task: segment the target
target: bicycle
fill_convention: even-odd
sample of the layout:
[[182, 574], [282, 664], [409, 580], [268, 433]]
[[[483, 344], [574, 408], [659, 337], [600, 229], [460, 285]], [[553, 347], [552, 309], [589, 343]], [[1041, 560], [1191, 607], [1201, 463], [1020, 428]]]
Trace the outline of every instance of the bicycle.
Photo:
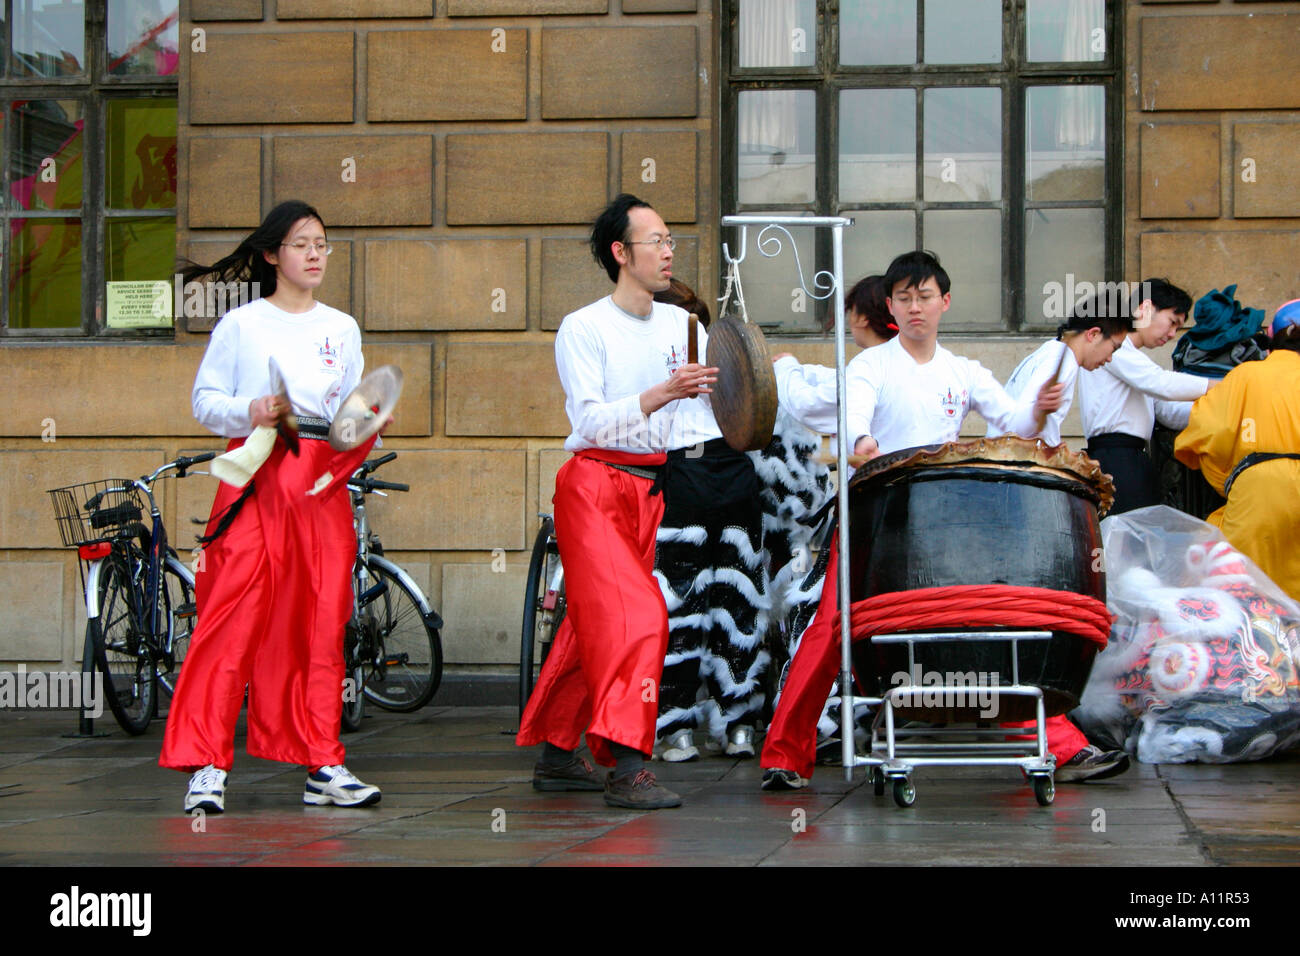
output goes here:
[[545, 662], [555, 635], [564, 619], [567, 609], [564, 586], [564, 579], [552, 515], [541, 512], [542, 523], [534, 542], [527, 578], [522, 627], [519, 690], [519, 710], [521, 718], [535, 683], [534, 660], [536, 655], [538, 669]]
[[353, 573], [354, 609], [344, 633], [345, 674], [350, 683], [344, 696], [342, 727], [349, 732], [359, 729], [367, 698], [386, 710], [409, 713], [427, 705], [440, 685], [443, 663], [440, 629], [444, 624], [410, 574], [384, 557], [379, 535], [371, 531], [365, 508], [366, 494], [409, 490], [409, 485], [376, 480], [368, 475], [397, 457], [394, 452], [362, 464], [348, 481], [357, 539], [357, 550]]
[[[159, 684], [170, 697], [174, 690], [196, 621], [193, 574], [170, 546], [152, 487], [167, 472], [175, 468], [177, 478], [186, 477], [188, 468], [215, 458], [215, 452], [191, 457], [182, 456], [137, 479], [107, 479], [49, 490], [63, 545], [77, 548], [88, 613], [83, 668], [97, 667], [103, 676], [108, 705], [119, 725], [132, 736], [144, 733], [157, 711]], [[151, 526], [143, 524], [145, 497], [148, 501]]]

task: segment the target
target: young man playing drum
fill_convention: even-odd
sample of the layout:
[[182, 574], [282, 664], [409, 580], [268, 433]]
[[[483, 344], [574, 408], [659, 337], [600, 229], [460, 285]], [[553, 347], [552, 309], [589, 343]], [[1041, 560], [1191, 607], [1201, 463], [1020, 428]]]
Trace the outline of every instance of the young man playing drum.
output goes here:
[[[951, 303], [949, 278], [934, 255], [916, 250], [896, 257], [884, 275], [889, 307], [899, 334], [883, 345], [863, 351], [847, 364], [846, 374], [848, 435], [856, 454], [869, 458], [906, 448], [956, 441], [965, 415], [973, 408], [1002, 432], [1031, 437], [1038, 435], [1037, 414], [1050, 414], [1060, 406], [1063, 386], [1046, 384], [1031, 399], [1015, 402], [980, 363], [953, 355], [936, 341], [940, 319]], [[837, 606], [837, 552], [832, 550], [819, 610], [803, 636], [765, 742], [762, 758], [764, 790], [795, 789], [806, 786], [815, 762], [816, 722], [839, 668], [838, 637], [832, 626]], [[827, 410], [791, 409], [801, 419], [826, 421]]]
[[[565, 569], [568, 611], [522, 718], [517, 745], [543, 745], [532, 783], [538, 791], [604, 790], [606, 804], [647, 810], [679, 805], [681, 797], [660, 785], [644, 765], [655, 740], [658, 693], [668, 636], [667, 609], [652, 572], [663, 503], [656, 481], [678, 402], [707, 394], [718, 370], [687, 362], [688, 320], [683, 309], [653, 301], [654, 294], [670, 285], [674, 241], [659, 214], [633, 195], [619, 195], [597, 218], [591, 233], [592, 252], [615, 284], [612, 295], [566, 316], [556, 337], [556, 359], [572, 430], [564, 447], [575, 454], [557, 473], [554, 501], [557, 542]], [[596, 762], [616, 768], [603, 779], [576, 753], [584, 730]]]

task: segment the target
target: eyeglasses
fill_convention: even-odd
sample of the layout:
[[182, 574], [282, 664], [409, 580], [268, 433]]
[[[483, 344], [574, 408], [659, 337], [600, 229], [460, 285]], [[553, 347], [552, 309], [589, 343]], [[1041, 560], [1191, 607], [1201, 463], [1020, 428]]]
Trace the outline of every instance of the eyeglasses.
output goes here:
[[297, 253], [305, 255], [309, 250], [314, 250], [318, 254], [322, 256], [327, 256], [331, 254], [332, 250], [332, 245], [324, 240], [309, 241], [300, 239], [290, 243], [281, 243], [282, 246], [292, 249]]
[[645, 244], [653, 245], [657, 251], [660, 251], [666, 246], [670, 251], [675, 249], [677, 242], [676, 238], [671, 237], [662, 237], [640, 240], [633, 240], [625, 242], [624, 245]]

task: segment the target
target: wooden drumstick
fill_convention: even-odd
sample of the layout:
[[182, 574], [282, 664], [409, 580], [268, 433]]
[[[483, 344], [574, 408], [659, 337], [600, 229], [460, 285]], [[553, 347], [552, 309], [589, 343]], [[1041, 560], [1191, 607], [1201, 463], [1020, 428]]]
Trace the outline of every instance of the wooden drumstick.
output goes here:
[[694, 313], [690, 313], [688, 317], [688, 329], [687, 360], [688, 364], [695, 364], [698, 360], [698, 316]]
[[[1046, 387], [1053, 387], [1058, 384], [1063, 367], [1066, 354], [1069, 350], [1069, 346], [1063, 342], [1063, 349], [1056, 369], [1052, 377], [1048, 382]], [[1049, 414], [1035, 408], [1035, 420], [1037, 429], [1040, 433], [1045, 425]]]

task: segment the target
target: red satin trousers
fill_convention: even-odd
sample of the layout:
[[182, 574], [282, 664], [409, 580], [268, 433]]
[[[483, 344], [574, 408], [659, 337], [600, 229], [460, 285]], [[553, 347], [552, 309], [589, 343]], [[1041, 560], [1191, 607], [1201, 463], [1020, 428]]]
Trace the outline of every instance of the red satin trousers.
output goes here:
[[[234, 734], [246, 687], [248, 692], [247, 747], [249, 755], [312, 767], [343, 763], [344, 749], [339, 740], [343, 678], [342, 635], [352, 607], [351, 573], [356, 543], [348, 494], [342, 483], [364, 460], [374, 441], [346, 453], [335, 453], [325, 441], [303, 439], [299, 457], [289, 456], [280, 441], [254, 477], [254, 490], [227, 531], [202, 549], [196, 575], [198, 620], [166, 722], [160, 765], [189, 772], [210, 764], [229, 771], [232, 765]], [[207, 533], [241, 490], [222, 483], [216, 494]], [[314, 497], [306, 493], [326, 470], [336, 477], [332, 487]]]
[[[656, 534], [663, 512], [663, 496], [649, 494], [652, 481], [614, 469], [593, 458], [577, 455], [562, 466], [557, 476], [554, 501], [556, 535], [564, 569], [568, 609], [524, 714], [516, 743], [525, 747], [546, 741], [562, 749], [576, 749], [586, 729], [588, 744], [598, 764], [613, 765], [610, 741], [650, 754], [654, 745], [658, 692], [668, 637], [667, 610], [653, 571]], [[624, 463], [645, 463], [647, 458], [627, 455], [617, 459]]]

